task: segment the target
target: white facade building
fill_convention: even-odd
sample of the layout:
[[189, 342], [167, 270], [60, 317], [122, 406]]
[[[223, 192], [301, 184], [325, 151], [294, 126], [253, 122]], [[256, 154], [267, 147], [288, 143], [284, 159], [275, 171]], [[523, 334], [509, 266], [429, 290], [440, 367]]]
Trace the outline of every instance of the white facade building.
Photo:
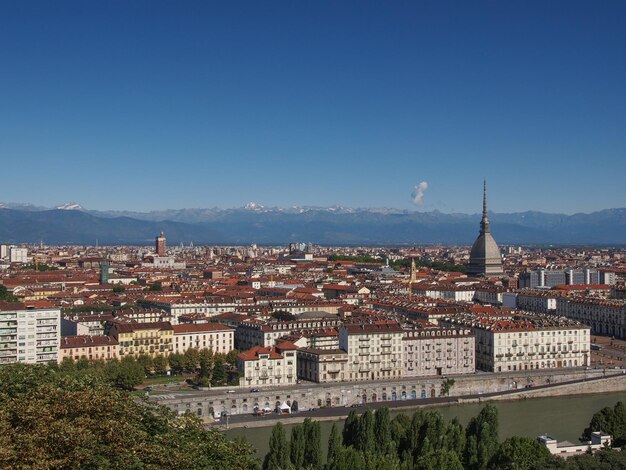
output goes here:
[[469, 374], [475, 372], [475, 337], [469, 328], [445, 328], [433, 327], [405, 330], [403, 340], [403, 363], [404, 367], [403, 376], [408, 377], [414, 377], [457, 374]]
[[29, 262], [28, 256], [28, 252], [27, 248], [10, 247], [9, 252], [9, 261], [12, 263], [20, 263], [24, 264]]
[[240, 379], [240, 386], [244, 387], [255, 386], [278, 385], [284, 385], [295, 384], [297, 381], [297, 360], [296, 351], [297, 347], [293, 343], [284, 342], [277, 346], [265, 348], [257, 346], [247, 351], [240, 353], [238, 357], [238, 363], [239, 369], [243, 376]]
[[230, 327], [217, 323], [199, 323], [195, 324], [183, 324], [173, 325], [174, 332], [173, 349], [173, 353], [183, 353], [191, 348], [202, 349], [207, 348], [216, 353], [226, 354], [234, 349], [234, 329]]
[[466, 326], [472, 329], [476, 337], [476, 367], [484, 371], [496, 372], [588, 366], [590, 358], [590, 328], [578, 322], [561, 317], [514, 313], [509, 315], [489, 315], [463, 314], [448, 318], [439, 322], [448, 326]]
[[22, 304], [7, 304], [0, 307], [0, 364], [22, 362], [34, 364], [38, 363], [59, 362], [60, 333], [60, 309], [26, 309]]
[[402, 376], [403, 368], [403, 346], [402, 341], [403, 331], [399, 324], [395, 322], [375, 324], [377, 323], [348, 324], [339, 328], [339, 347], [348, 353], [348, 363], [346, 372], [346, 380], [355, 381], [376, 380], [388, 378], [397, 378]]

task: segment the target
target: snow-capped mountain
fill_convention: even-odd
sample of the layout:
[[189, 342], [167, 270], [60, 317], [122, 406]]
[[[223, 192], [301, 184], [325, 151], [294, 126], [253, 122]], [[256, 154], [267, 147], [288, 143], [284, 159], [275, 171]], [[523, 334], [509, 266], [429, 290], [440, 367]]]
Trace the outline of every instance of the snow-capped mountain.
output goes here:
[[57, 206], [56, 209], [59, 210], [84, 210], [84, 208], [79, 204], [75, 202], [70, 202]]

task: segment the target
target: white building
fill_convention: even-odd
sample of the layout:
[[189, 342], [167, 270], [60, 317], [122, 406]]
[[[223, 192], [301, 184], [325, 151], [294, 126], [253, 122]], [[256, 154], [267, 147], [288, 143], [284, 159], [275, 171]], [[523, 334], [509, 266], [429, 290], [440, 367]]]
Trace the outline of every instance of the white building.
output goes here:
[[428, 327], [405, 330], [402, 343], [404, 349], [403, 360], [404, 370], [402, 374], [406, 377], [414, 377], [457, 374], [469, 374], [475, 372], [475, 337], [469, 328], [451, 328]]
[[567, 441], [557, 442], [557, 440], [547, 435], [538, 436], [536, 441], [545, 446], [551, 454], [566, 458], [572, 456], [581, 455], [590, 450], [592, 452], [599, 450], [605, 446], [611, 446], [613, 436], [599, 432], [592, 432], [590, 441], [574, 444]]
[[12, 263], [20, 263], [24, 264], [29, 262], [28, 256], [28, 252], [27, 248], [10, 247], [9, 252], [9, 261]]
[[609, 300], [586, 298], [561, 298], [557, 300], [556, 309], [556, 313], [581, 322], [591, 326], [593, 334], [613, 336], [620, 339], [626, 339], [626, 300]]
[[238, 359], [238, 363], [239, 369], [242, 374], [240, 381], [240, 386], [244, 387], [274, 385], [284, 385], [295, 384], [297, 381], [297, 360], [296, 351], [297, 347], [293, 343], [282, 342], [279, 346], [265, 348], [256, 346], [249, 350], [239, 354]]
[[201, 349], [206, 348], [210, 349], [215, 353], [226, 354], [234, 349], [234, 329], [219, 323], [191, 323], [189, 324], [183, 324], [173, 325], [174, 332], [173, 349], [173, 353], [183, 353], [187, 350], [192, 348]]
[[557, 291], [548, 291], [524, 289], [517, 292], [516, 308], [523, 310], [539, 313], [555, 313], [557, 301], [563, 294]]
[[387, 378], [397, 378], [402, 376], [403, 368], [403, 347], [402, 343], [403, 331], [399, 324], [395, 322], [386, 322], [382, 323], [374, 323], [348, 324], [339, 328], [339, 347], [348, 353], [348, 364], [346, 372], [346, 380], [356, 381], [375, 380]]
[[34, 364], [38, 363], [59, 362], [60, 331], [60, 310], [55, 308], [47, 309], [28, 309], [22, 304], [11, 303], [0, 305], [0, 364], [22, 362]]
[[578, 322], [562, 317], [524, 314], [519, 312], [508, 314], [461, 314], [442, 320], [440, 324], [448, 326], [466, 326], [472, 329], [476, 337], [476, 367], [486, 371], [496, 372], [588, 366], [590, 357], [590, 328]]

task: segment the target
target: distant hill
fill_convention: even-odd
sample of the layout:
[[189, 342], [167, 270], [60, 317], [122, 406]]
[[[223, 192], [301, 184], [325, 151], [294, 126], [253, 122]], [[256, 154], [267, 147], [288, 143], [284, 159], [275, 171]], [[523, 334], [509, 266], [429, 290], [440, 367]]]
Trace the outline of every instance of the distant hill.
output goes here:
[[[437, 211], [427, 212], [416, 212], [387, 209], [316, 208], [296, 207], [287, 209], [267, 208], [254, 203], [240, 209], [187, 209], [142, 213], [86, 211], [77, 204], [72, 209], [44, 210], [0, 208], [0, 242], [37, 242], [41, 240], [50, 244], [94, 244], [96, 239], [102, 244], [150, 244], [161, 230], [165, 233], [169, 243], [190, 242], [197, 244], [245, 244], [250, 243], [281, 244], [293, 241], [302, 241], [325, 244], [471, 244], [478, 234], [480, 214], [445, 214]], [[605, 210], [587, 214], [562, 215], [531, 212], [504, 214], [490, 214], [492, 231], [497, 242], [503, 244], [626, 244], [626, 208]]]

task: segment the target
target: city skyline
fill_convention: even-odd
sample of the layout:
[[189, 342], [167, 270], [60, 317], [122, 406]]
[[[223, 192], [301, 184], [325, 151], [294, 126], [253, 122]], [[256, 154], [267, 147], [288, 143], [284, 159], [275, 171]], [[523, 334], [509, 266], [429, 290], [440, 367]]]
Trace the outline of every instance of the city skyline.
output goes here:
[[0, 151], [5, 177], [0, 200], [48, 207], [75, 200], [88, 209], [146, 211], [180, 208], [240, 207], [252, 201], [271, 207], [308, 206], [366, 208], [386, 207], [406, 210], [475, 213], [480, 205], [480, 182], [486, 177], [492, 197], [490, 209], [497, 213], [533, 211], [568, 214], [626, 207], [623, 177], [626, 172], [626, 4], [573, 2], [463, 5], [450, 2], [381, 5], [353, 3], [207, 5], [193, 2], [183, 6], [160, 2], [102, 5], [67, 2], [54, 3], [3, 4], [0, 8], [0, 57], [5, 66], [0, 78]]

